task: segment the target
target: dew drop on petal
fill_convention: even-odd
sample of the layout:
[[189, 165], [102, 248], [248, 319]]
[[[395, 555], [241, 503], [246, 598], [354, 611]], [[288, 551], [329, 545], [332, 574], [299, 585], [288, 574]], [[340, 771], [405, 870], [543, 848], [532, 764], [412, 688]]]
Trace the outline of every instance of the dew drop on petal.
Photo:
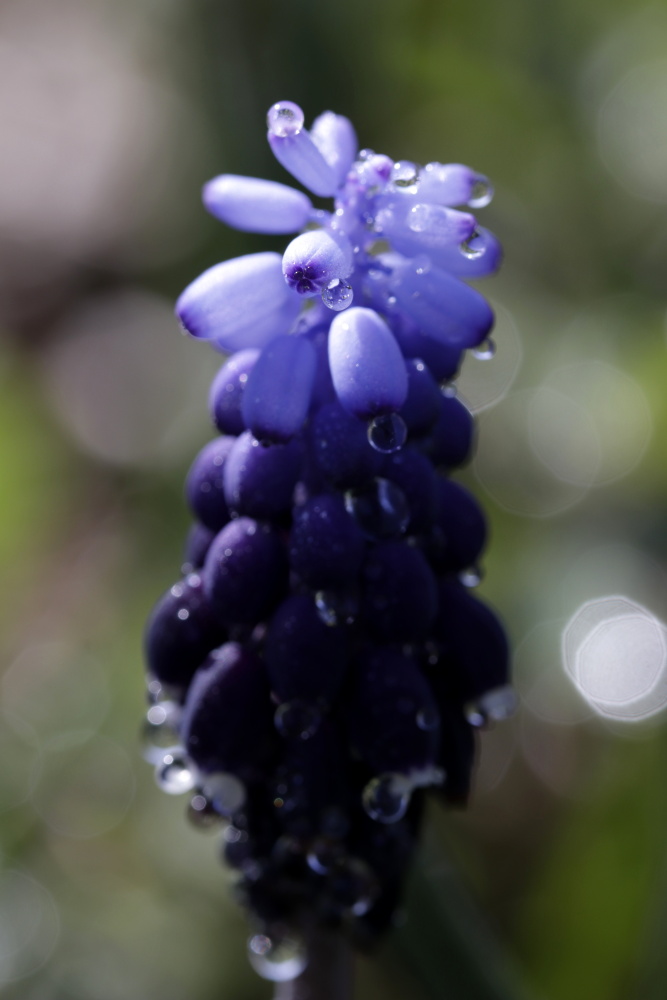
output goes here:
[[494, 190], [492, 185], [488, 178], [483, 175], [477, 175], [473, 184], [471, 192], [467, 204], [470, 207], [476, 209], [485, 207], [492, 201]]
[[480, 345], [472, 350], [472, 355], [479, 360], [490, 360], [495, 356], [497, 348], [495, 342], [489, 337], [484, 340]]
[[329, 881], [331, 893], [335, 900], [345, 913], [358, 917], [362, 916], [370, 910], [379, 894], [380, 888], [378, 880], [370, 866], [360, 858], [354, 857], [340, 857], [331, 868], [329, 874]]
[[189, 822], [195, 829], [203, 831], [218, 829], [223, 821], [222, 818], [213, 806], [212, 802], [204, 795], [198, 791], [192, 798], [188, 804], [186, 815]]
[[517, 708], [517, 698], [512, 686], [506, 685], [487, 692], [474, 702], [465, 706], [464, 713], [469, 724], [476, 728], [482, 728], [492, 721], [502, 721], [512, 716]]
[[477, 259], [483, 255], [486, 249], [483, 237], [478, 230], [474, 230], [468, 239], [464, 241], [460, 244], [460, 249], [463, 255], [469, 259]]
[[303, 129], [304, 115], [302, 110], [297, 104], [287, 101], [275, 103], [269, 110], [267, 116], [267, 127], [273, 135], [283, 137], [295, 135]]
[[286, 937], [276, 941], [264, 934], [256, 934], [248, 940], [248, 956], [251, 966], [262, 978], [274, 982], [288, 982], [298, 977], [305, 969], [308, 963], [307, 953], [305, 947], [301, 941], [294, 937]]
[[219, 813], [225, 816], [230, 816], [244, 805], [246, 798], [246, 790], [244, 784], [233, 774], [226, 772], [216, 772], [206, 775], [202, 782], [202, 790], [205, 796]]
[[438, 728], [440, 724], [440, 719], [438, 713], [434, 708], [428, 707], [424, 707], [417, 712], [416, 719], [417, 726], [424, 731], [432, 731]]
[[278, 706], [274, 718], [275, 725], [278, 731], [285, 739], [306, 741], [315, 735], [320, 725], [322, 717], [320, 711], [314, 706], [294, 698], [291, 702], [285, 702]]
[[179, 740], [179, 724], [181, 712], [180, 706], [173, 702], [165, 701], [150, 705], [141, 731], [142, 750], [143, 756], [149, 763], [156, 764], [160, 763], [166, 750], [176, 745]]
[[353, 298], [353, 291], [352, 287], [341, 279], [335, 278], [322, 290], [321, 297], [323, 302], [326, 307], [334, 311], [339, 312], [347, 308], [352, 304]]
[[326, 838], [320, 838], [313, 841], [306, 856], [306, 861], [309, 868], [316, 874], [325, 875], [331, 871], [335, 864], [341, 860], [342, 856], [342, 847], [338, 844]]
[[410, 520], [410, 510], [404, 493], [398, 486], [389, 480], [377, 477], [368, 485], [358, 489], [348, 491], [345, 495], [345, 505], [348, 512], [355, 518], [365, 535], [374, 539], [380, 539], [396, 537], [404, 532]]
[[405, 780], [399, 775], [389, 773], [373, 778], [365, 787], [362, 794], [362, 801], [363, 807], [368, 816], [375, 821], [387, 824], [398, 822], [405, 814], [408, 808], [410, 797]]
[[165, 793], [173, 795], [183, 794], [192, 790], [195, 784], [195, 777], [191, 770], [186, 756], [180, 747], [172, 747], [165, 753], [156, 768], [155, 776], [158, 785]]
[[392, 184], [399, 189], [414, 192], [417, 190], [419, 183], [419, 167], [414, 163], [410, 161], [397, 161], [393, 166], [390, 179]]
[[383, 454], [389, 454], [399, 451], [403, 446], [407, 438], [407, 428], [403, 419], [395, 413], [381, 415], [374, 418], [368, 423], [368, 440], [372, 447], [377, 451]]
[[472, 566], [459, 573], [458, 579], [465, 588], [476, 588], [481, 582], [483, 575], [481, 568], [477, 566]]

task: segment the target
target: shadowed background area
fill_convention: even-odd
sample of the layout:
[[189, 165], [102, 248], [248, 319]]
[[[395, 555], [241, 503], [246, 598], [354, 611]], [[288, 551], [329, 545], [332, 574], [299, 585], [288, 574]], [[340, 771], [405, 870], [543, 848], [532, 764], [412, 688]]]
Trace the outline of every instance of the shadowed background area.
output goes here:
[[140, 633], [153, 602], [177, 579], [188, 518], [181, 485], [191, 459], [211, 434], [205, 396], [221, 356], [180, 335], [171, 305], [183, 286], [214, 262], [287, 242], [232, 232], [206, 215], [199, 201], [201, 183], [220, 172], [289, 180], [265, 142], [265, 110], [278, 99], [299, 102], [309, 120], [328, 107], [353, 119], [362, 145], [410, 161], [464, 162], [492, 178], [497, 195], [481, 220], [501, 237], [507, 256], [500, 275], [480, 286], [497, 310], [496, 357], [466, 360], [459, 393], [479, 416], [477, 457], [460, 478], [481, 497], [493, 529], [479, 592], [501, 611], [513, 639], [520, 708], [514, 719], [483, 735], [475, 794], [467, 813], [432, 811], [404, 917], [389, 947], [360, 964], [359, 999], [528, 997], [650, 1000], [665, 996], [667, 910], [667, 737], [667, 545], [665, 256], [667, 251], [667, 15], [663, 5], [617, 1], [373, 0], [322, 4], [190, 0], [5, 0], [0, 9], [0, 391], [2, 642], [0, 686], [0, 993], [12, 1000], [119, 1000], [126, 997], [258, 1000], [271, 992], [245, 962], [246, 923], [234, 904], [215, 838], [187, 825], [183, 800], [161, 795], [139, 753], [144, 691]]

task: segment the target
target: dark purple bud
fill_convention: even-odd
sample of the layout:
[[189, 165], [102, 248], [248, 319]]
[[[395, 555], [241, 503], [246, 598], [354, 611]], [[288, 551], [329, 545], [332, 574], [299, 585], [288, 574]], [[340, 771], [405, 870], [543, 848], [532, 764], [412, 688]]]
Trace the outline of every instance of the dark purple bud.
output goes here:
[[376, 545], [370, 553], [363, 571], [362, 618], [374, 634], [382, 641], [410, 642], [424, 637], [435, 618], [437, 607], [437, 591], [435, 578], [426, 560], [420, 551], [402, 541], [389, 541]]
[[462, 485], [439, 476], [436, 479], [436, 520], [428, 553], [431, 564], [437, 572], [457, 572], [475, 565], [486, 545], [487, 531], [486, 520], [481, 508], [471, 493]]
[[224, 493], [223, 472], [227, 459], [236, 440], [232, 437], [225, 436], [213, 440], [203, 447], [195, 459], [187, 475], [185, 486], [186, 498], [194, 514], [206, 527], [215, 532], [219, 531], [229, 520], [230, 515]]
[[365, 550], [364, 535], [356, 522], [346, 509], [343, 499], [338, 495], [329, 494], [313, 497], [295, 511], [290, 541], [290, 560], [292, 568], [306, 585], [317, 590], [342, 586], [355, 578], [360, 570]]
[[266, 638], [265, 657], [272, 689], [280, 703], [289, 703], [295, 699], [308, 703], [323, 702], [328, 705], [336, 697], [347, 667], [347, 634], [345, 629], [326, 625], [320, 617], [313, 598], [307, 594], [293, 594], [282, 603], [271, 620]]
[[507, 638], [501, 623], [488, 606], [473, 596], [456, 581], [444, 577], [438, 584], [439, 604], [435, 633], [442, 646], [442, 669], [449, 673], [453, 691], [461, 703], [472, 702], [487, 692], [507, 685], [509, 678], [509, 651]]
[[306, 741], [292, 741], [287, 743], [282, 765], [278, 770], [274, 802], [281, 822], [287, 831], [301, 837], [312, 837], [321, 833], [327, 822], [328, 815], [335, 810], [343, 814], [347, 811], [349, 796], [346, 781], [346, 765], [347, 751], [337, 730], [325, 720], [316, 733]]
[[201, 771], [206, 773], [230, 772], [245, 780], [256, 772], [271, 755], [275, 742], [269, 689], [264, 666], [260, 658], [237, 643], [228, 643], [213, 652], [193, 680], [184, 709], [181, 731], [186, 751]]
[[273, 531], [246, 517], [231, 521], [218, 535], [208, 553], [202, 575], [205, 591], [209, 599], [212, 612], [224, 624], [255, 624], [268, 612], [284, 591], [287, 583], [287, 559], [282, 543]]
[[420, 445], [436, 466], [452, 469], [465, 464], [471, 457], [474, 439], [474, 423], [473, 416], [467, 408], [456, 396], [443, 394], [440, 406], [440, 413], [428, 436]]
[[308, 438], [309, 448], [315, 463], [324, 477], [337, 487], [343, 488], [360, 486], [377, 475], [382, 464], [382, 456], [369, 445], [366, 425], [341, 406], [337, 401], [323, 406], [311, 419]]
[[420, 358], [415, 357], [406, 361], [406, 367], [408, 378], [408, 393], [405, 404], [399, 412], [409, 431], [415, 434], [425, 433], [434, 424], [440, 413], [441, 390], [438, 384], [431, 373], [426, 363]]
[[213, 421], [218, 430], [224, 434], [238, 435], [246, 429], [241, 410], [241, 403], [249, 375], [260, 353], [258, 349], [248, 349], [236, 352], [222, 366], [212, 384], [209, 395], [209, 410]]
[[184, 691], [209, 652], [225, 638], [224, 632], [212, 612], [199, 575], [192, 573], [165, 593], [153, 610], [147, 624], [144, 641], [145, 655], [148, 672], [164, 684]]
[[463, 355], [461, 348], [440, 342], [421, 333], [415, 321], [400, 313], [391, 317], [391, 325], [402, 352], [406, 358], [418, 358], [426, 364], [432, 376], [438, 383], [451, 380], [458, 372]]
[[287, 444], [264, 446], [255, 439], [249, 430], [238, 437], [234, 443], [225, 466], [224, 479], [224, 494], [230, 510], [234, 515], [241, 515], [262, 520], [278, 519], [291, 508], [294, 490], [301, 468], [303, 449], [301, 441], [294, 439]]
[[382, 477], [391, 481], [401, 489], [407, 502], [410, 518], [406, 528], [407, 534], [421, 534], [430, 530], [436, 514], [436, 475], [432, 465], [428, 458], [411, 448], [404, 448], [397, 453], [386, 456], [381, 472]]
[[202, 567], [211, 544], [217, 532], [212, 531], [201, 524], [195, 523], [191, 527], [188, 533], [184, 555], [184, 567], [187, 567], [187, 573]]

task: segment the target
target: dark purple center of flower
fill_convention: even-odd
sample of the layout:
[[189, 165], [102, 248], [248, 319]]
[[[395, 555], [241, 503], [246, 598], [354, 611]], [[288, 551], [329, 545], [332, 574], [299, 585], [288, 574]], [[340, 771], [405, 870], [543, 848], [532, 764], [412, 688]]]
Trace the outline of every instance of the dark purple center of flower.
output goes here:
[[306, 295], [315, 293], [323, 287], [324, 282], [321, 270], [315, 264], [307, 264], [289, 268], [286, 272], [285, 277], [288, 284], [300, 295]]

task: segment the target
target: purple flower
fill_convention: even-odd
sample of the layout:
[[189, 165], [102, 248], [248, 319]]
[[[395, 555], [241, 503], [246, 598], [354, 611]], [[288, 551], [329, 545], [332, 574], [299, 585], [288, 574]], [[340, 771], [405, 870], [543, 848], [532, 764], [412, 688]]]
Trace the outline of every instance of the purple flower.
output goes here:
[[325, 111], [307, 132], [300, 107], [281, 101], [268, 111], [269, 143], [279, 162], [314, 195], [334, 198], [331, 212], [314, 208], [307, 194], [283, 184], [226, 174], [204, 186], [204, 204], [215, 217], [246, 232], [296, 234], [283, 253], [257, 253], [216, 264], [193, 282], [178, 299], [177, 314], [187, 332], [230, 354], [213, 383], [208, 404], [218, 436], [200, 451], [187, 477], [186, 496], [195, 521], [186, 550], [185, 578], [162, 598], [148, 623], [146, 643], [153, 735], [159, 744], [160, 717], [180, 742], [163, 759], [154, 745], [148, 754], [166, 791], [196, 789], [195, 819], [228, 818], [226, 858], [240, 873], [240, 893], [270, 934], [306, 909], [365, 938], [388, 927], [419, 825], [425, 789], [433, 787], [449, 802], [463, 802], [468, 794], [474, 750], [473, 729], [508, 714], [514, 701], [508, 685], [508, 648], [503, 628], [491, 610], [470, 593], [486, 539], [486, 520], [472, 495], [448, 476], [469, 458], [473, 440], [473, 418], [451, 389], [463, 352], [488, 339], [494, 316], [484, 297], [465, 283], [497, 269], [500, 245], [472, 214], [491, 200], [487, 178], [460, 164], [417, 166], [362, 149], [347, 118]]

